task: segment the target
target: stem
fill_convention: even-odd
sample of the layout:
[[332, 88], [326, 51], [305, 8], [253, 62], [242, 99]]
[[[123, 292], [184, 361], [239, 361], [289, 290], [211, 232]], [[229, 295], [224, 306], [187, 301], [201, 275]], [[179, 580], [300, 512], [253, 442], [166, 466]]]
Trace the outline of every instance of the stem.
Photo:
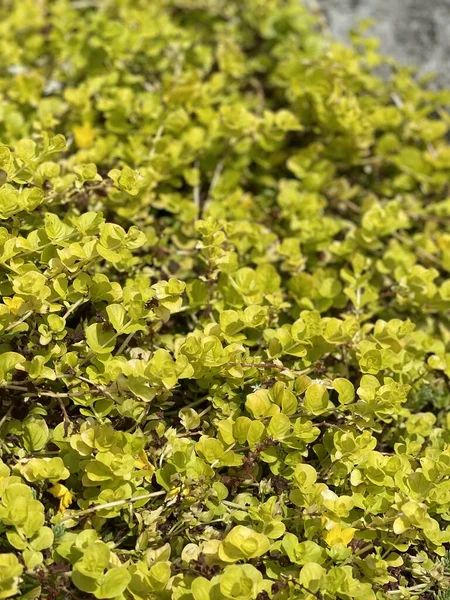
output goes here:
[[[200, 185], [196, 184], [193, 188], [193, 200], [200, 214], [201, 208], [200, 186]], [[195, 166], [199, 171], [199, 161], [195, 161]]]
[[[78, 366], [80, 367], [87, 363], [88, 362], [97, 355], [97, 352], [91, 351], [90, 351], [84, 359], [80, 362]], [[114, 334], [107, 343], [117, 339], [121, 334], [120, 332], [115, 332]], [[129, 320], [125, 325], [125, 327], [127, 327], [132, 324], [132, 320]], [[101, 348], [105, 347], [106, 343], [105, 343], [103, 344], [102, 344]], [[112, 248], [113, 250], [116, 248]]]
[[[116, 401], [116, 398], [104, 387], [94, 382], [89, 379], [79, 375], [75, 375], [76, 378], [87, 383], [92, 386], [96, 388], [98, 391], [107, 396], [114, 401]], [[88, 391], [84, 393], [93, 393]]]
[[153, 139], [152, 144], [149, 155], [149, 159], [152, 159], [155, 153], [156, 149], [156, 145], [161, 138], [164, 132], [164, 125], [161, 125], [158, 129]]
[[134, 497], [130, 499], [124, 500], [115, 501], [95, 506], [89, 509], [78, 511], [76, 513], [69, 515], [65, 517], [60, 521], [61, 523], [72, 519], [80, 517], [97, 512], [98, 511], [125, 505], [133, 503], [138, 501], [145, 500], [167, 494], [165, 491], [158, 491]]
[[207, 200], [209, 200], [211, 196], [211, 195], [215, 188], [221, 175], [224, 165], [223, 161], [219, 161], [216, 166], [212, 177], [209, 189], [207, 195]]
[[123, 342], [120, 347], [118, 351], [115, 356], [120, 356], [126, 348], [131, 340], [135, 334], [135, 332], [133, 332], [129, 334], [128, 335]]
[[210, 404], [209, 406], [204, 409], [204, 410], [199, 413], [198, 414], [199, 417], [203, 417], [206, 414], [212, 410], [212, 406]]
[[250, 506], [244, 506], [237, 503], [232, 502], [224, 500], [223, 499], [222, 504], [231, 508], [242, 510], [244, 511], [249, 510]]
[[64, 434], [66, 438], [68, 435], [69, 429], [71, 422], [62, 398], [58, 396], [57, 399], [63, 415], [64, 427]]
[[167, 416], [178, 415], [179, 411], [183, 408], [193, 408], [201, 404], [206, 400], [208, 399], [208, 396], [206, 396], [201, 398], [186, 405], [182, 406], [175, 410], [169, 411], [164, 413], [164, 416]]
[[348, 564], [346, 563], [351, 562], [352, 559], [372, 550], [374, 547], [373, 543], [370, 543], [365, 546], [354, 552], [352, 554], [347, 561], [346, 561], [342, 564]]
[[412, 239], [406, 238], [400, 234], [397, 233], [393, 233], [393, 237], [405, 245], [410, 247], [413, 246], [416, 252], [424, 258], [435, 264], [437, 266], [445, 270], [445, 269], [440, 259], [436, 257], [422, 248], [418, 247]]
[[244, 367], [255, 368], [272, 368], [282, 370], [286, 369], [285, 368], [284, 366], [281, 366], [274, 363], [243, 363], [240, 365]]
[[29, 311], [27, 311], [21, 318], [14, 322], [9, 325], [4, 331], [4, 333], [8, 332], [9, 331], [15, 327], [20, 324], [33, 314], [33, 311], [31, 310]]
[[23, 391], [27, 392], [29, 391], [27, 387], [19, 385], [15, 385], [13, 384], [11, 385], [6, 382], [1, 384], [0, 385], [1, 389], [2, 388], [14, 390], [19, 391]]
[[314, 367], [309, 367], [306, 369], [299, 371], [290, 368], [285, 366], [272, 363], [234, 363], [238, 366], [247, 367], [247, 368], [276, 369], [283, 371], [289, 371], [297, 375], [303, 375], [308, 373], [314, 370]]
[[0, 420], [0, 428], [2, 427], [4, 423], [12, 413], [13, 405], [11, 405], [7, 411]]
[[70, 306], [66, 312], [63, 316], [64, 320], [65, 319], [80, 306], [80, 304], [87, 301], [87, 299], [83, 297], [78, 300], [71, 306]]
[[[27, 387], [19, 385], [11, 384], [8, 382], [3, 384], [0, 384], [0, 388], [13, 390], [25, 392], [23, 395], [29, 398], [34, 397], [38, 398], [42, 396], [46, 397], [57, 398], [67, 398], [81, 396], [88, 394], [92, 394], [97, 393], [90, 390], [86, 390], [75, 392], [59, 392], [43, 391], [37, 388], [36, 389], [36, 393], [32, 393]], [[103, 390], [98, 390], [105, 394], [107, 394], [107, 392]]]

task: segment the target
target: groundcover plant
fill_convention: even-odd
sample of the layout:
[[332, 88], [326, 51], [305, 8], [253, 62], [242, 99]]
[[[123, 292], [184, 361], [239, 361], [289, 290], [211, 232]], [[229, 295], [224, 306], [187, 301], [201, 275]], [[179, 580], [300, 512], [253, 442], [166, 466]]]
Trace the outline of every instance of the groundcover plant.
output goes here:
[[448, 415], [450, 367], [450, 148], [448, 141], [450, 92], [428, 90], [411, 72], [378, 55], [376, 41], [355, 32], [351, 49], [328, 40], [315, 16], [291, 0], [5, 0], [0, 5], [0, 452], [0, 598], [163, 600], [429, 599], [450, 597], [450, 419]]

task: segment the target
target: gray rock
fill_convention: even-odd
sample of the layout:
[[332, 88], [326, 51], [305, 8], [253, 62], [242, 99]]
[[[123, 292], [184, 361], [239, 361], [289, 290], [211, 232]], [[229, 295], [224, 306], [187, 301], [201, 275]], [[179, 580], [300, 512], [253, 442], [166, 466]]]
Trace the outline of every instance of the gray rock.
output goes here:
[[418, 66], [420, 74], [438, 73], [438, 85], [450, 87], [450, 70], [447, 65], [450, 60], [450, 0], [317, 0], [325, 15], [332, 33], [337, 39], [344, 41], [348, 40], [348, 31], [363, 19], [370, 18], [376, 21], [370, 33], [381, 39], [380, 52], [391, 55], [404, 64]]

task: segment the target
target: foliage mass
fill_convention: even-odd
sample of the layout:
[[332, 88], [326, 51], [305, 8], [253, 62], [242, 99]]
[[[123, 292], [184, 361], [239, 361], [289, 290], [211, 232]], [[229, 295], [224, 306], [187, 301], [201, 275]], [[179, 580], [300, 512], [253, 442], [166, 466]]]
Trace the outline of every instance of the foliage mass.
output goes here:
[[450, 306], [449, 91], [431, 91], [410, 71], [377, 54], [377, 41], [355, 32], [351, 49], [327, 39], [317, 16], [290, 0], [4, 0], [0, 7], [0, 405], [0, 598], [155, 600], [361, 600], [448, 597], [450, 565], [450, 419], [448, 415], [450, 366]]

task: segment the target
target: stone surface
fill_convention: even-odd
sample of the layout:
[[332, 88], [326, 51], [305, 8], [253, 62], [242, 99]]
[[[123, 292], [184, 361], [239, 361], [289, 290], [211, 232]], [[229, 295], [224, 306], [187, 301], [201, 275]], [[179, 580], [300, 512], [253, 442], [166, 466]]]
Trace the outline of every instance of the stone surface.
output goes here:
[[404, 64], [419, 66], [419, 73], [438, 73], [438, 84], [450, 87], [450, 0], [319, 0], [319, 4], [326, 16], [333, 35], [342, 41], [346, 40], [348, 31], [361, 20], [368, 18], [375, 19], [376, 23], [370, 32], [381, 39], [380, 52], [393, 56]]

